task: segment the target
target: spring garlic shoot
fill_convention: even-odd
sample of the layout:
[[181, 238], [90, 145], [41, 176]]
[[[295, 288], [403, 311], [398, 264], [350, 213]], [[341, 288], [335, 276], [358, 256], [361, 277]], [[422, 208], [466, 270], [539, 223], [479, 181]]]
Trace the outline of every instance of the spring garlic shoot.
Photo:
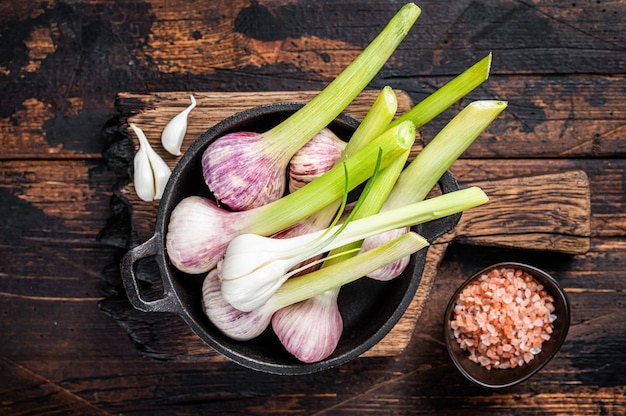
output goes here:
[[416, 126], [419, 129], [476, 88], [488, 79], [491, 67], [492, 55], [490, 52], [488, 55], [442, 86], [408, 111], [397, 118], [391, 123], [391, 127], [406, 120], [412, 121]]
[[[262, 133], [250, 132], [236, 132], [223, 136], [209, 145], [202, 157], [203, 174], [206, 183], [218, 202], [235, 210], [243, 210], [262, 206], [281, 197], [286, 189], [285, 182], [287, 165], [292, 156], [309, 140], [323, 128], [330, 124], [372, 80], [408, 33], [420, 14], [421, 9], [412, 2], [402, 7], [377, 36], [328, 86], [299, 110], [278, 125]], [[238, 162], [235, 170], [233, 160]]]
[[[392, 209], [423, 200], [444, 173], [507, 106], [507, 102], [492, 100], [482, 100], [470, 103], [458, 114], [425, 146], [411, 163], [403, 170], [385, 203], [382, 210]], [[370, 274], [369, 277], [379, 280], [389, 280], [398, 275], [408, 263], [408, 259], [401, 259], [403, 265], [395, 264], [389, 264], [382, 269]], [[363, 243], [362, 248], [366, 250], [385, 240], [397, 237], [399, 231], [391, 231], [388, 236], [381, 235], [370, 238]]]
[[391, 210], [352, 221], [329, 243], [318, 249], [320, 236], [333, 233], [342, 225], [336, 225], [333, 229], [320, 231], [287, 239], [277, 239], [254, 234], [241, 234], [233, 238], [228, 245], [223, 259], [218, 266], [223, 298], [240, 311], [251, 311], [264, 304], [288, 278], [291, 268], [303, 260], [303, 253], [309, 257], [392, 229], [415, 225], [445, 217], [485, 203], [489, 199], [479, 187], [472, 187], [449, 193]]
[[[272, 328], [286, 350], [303, 362], [312, 362], [324, 359], [334, 351], [343, 331], [343, 322], [337, 303], [340, 287], [336, 287], [298, 303], [277, 310], [272, 317]], [[395, 115], [397, 108], [397, 98], [391, 87], [387, 86], [382, 89], [366, 115], [343, 150], [344, 157], [366, 145], [372, 138], [382, 134]], [[367, 184], [372, 187], [354, 216], [357, 218], [378, 212], [377, 204], [372, 204], [372, 200], [377, 200], [382, 205], [407, 159], [409, 151], [398, 158], [389, 166], [377, 174], [376, 180]], [[311, 232], [321, 229], [329, 223], [328, 219], [336, 208], [337, 202], [319, 211], [296, 225], [298, 230]], [[357, 254], [359, 246], [357, 241], [352, 246], [331, 251], [324, 261], [322, 268]], [[335, 163], [343, 155], [338, 152], [329, 155]], [[308, 150], [302, 153], [312, 153]], [[293, 158], [290, 166], [294, 164]], [[337, 151], [331, 147], [331, 151]]]
[[[214, 201], [200, 196], [191, 196], [182, 200], [172, 211], [166, 235], [166, 248], [168, 256], [173, 265], [181, 271], [194, 274], [207, 272], [214, 268], [224, 253], [228, 244], [238, 234], [249, 233], [267, 236], [280, 231], [300, 221], [340, 198], [345, 192], [345, 184], [344, 165], [338, 165], [297, 191], [266, 205], [245, 211], [231, 211], [218, 207]], [[379, 153], [383, 154], [380, 163], [382, 169], [410, 149], [415, 139], [415, 129], [412, 122], [406, 121], [387, 131], [369, 143], [362, 149], [344, 160], [345, 166], [350, 173], [348, 180], [348, 190], [352, 190], [358, 185], [366, 181], [373, 173]]]
[[186, 133], [187, 127], [188, 115], [196, 106], [196, 101], [194, 96], [190, 94], [191, 103], [188, 107], [171, 119], [165, 127], [161, 135], [161, 142], [163, 147], [171, 154], [175, 156], [180, 156], [182, 143]]
[[143, 131], [133, 123], [130, 123], [130, 127], [135, 133], [139, 141], [139, 148], [134, 157], [134, 186], [137, 196], [144, 201], [152, 201], [161, 199], [166, 185], [171, 175], [171, 171], [169, 167], [165, 162], [154, 150], [151, 146]]
[[205, 278], [203, 285], [203, 304], [207, 317], [222, 332], [233, 339], [243, 341], [251, 339], [261, 334], [269, 325], [273, 314], [277, 311], [288, 306], [305, 300], [330, 290], [355, 281], [387, 263], [412, 254], [429, 245], [421, 235], [411, 232], [372, 250], [335, 264], [331, 267], [319, 269], [307, 274], [289, 279], [265, 303], [255, 310], [246, 312], [238, 310], [224, 300], [221, 293], [219, 280], [216, 270], [211, 271]]

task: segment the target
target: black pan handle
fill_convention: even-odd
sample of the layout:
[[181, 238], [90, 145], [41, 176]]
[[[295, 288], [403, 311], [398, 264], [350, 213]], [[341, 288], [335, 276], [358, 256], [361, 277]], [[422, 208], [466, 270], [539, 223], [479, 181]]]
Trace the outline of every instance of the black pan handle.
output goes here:
[[141, 290], [135, 272], [135, 265], [138, 261], [159, 254], [161, 240], [158, 233], [157, 233], [144, 243], [132, 249], [125, 254], [121, 262], [121, 274], [124, 286], [128, 297], [133, 307], [144, 312], [171, 312], [178, 313], [180, 308], [178, 303], [171, 291], [165, 290], [162, 298], [148, 301], [143, 299], [141, 295]]

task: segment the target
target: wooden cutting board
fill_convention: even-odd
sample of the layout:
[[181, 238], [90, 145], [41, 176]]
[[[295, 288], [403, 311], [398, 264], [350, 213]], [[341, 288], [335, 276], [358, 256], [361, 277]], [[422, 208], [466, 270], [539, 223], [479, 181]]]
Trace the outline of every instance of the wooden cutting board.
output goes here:
[[[541, 250], [572, 254], [584, 254], [589, 248], [590, 224], [590, 195], [588, 178], [583, 171], [570, 171], [557, 174], [473, 183], [481, 187], [491, 199], [486, 205], [465, 212], [456, 228], [429, 247], [424, 273], [415, 297], [404, 315], [391, 332], [363, 356], [393, 356], [402, 352], [410, 341], [425, 303], [432, 291], [438, 267], [449, 244], [453, 241], [477, 245]], [[99, 307], [126, 329], [142, 353], [155, 358], [175, 360], [211, 360], [220, 361], [225, 359], [197, 338], [180, 318], [166, 314], [148, 314], [134, 310], [129, 303], [112, 298], [102, 302]], [[116, 103], [120, 116], [119, 127], [133, 137], [128, 130], [128, 123], [133, 122], [143, 130], [154, 148], [173, 169], [178, 159], [165, 152], [160, 145], [160, 134], [166, 123], [191, 103], [188, 92], [164, 92], [149, 94], [119, 93]], [[239, 111], [262, 104], [287, 101], [306, 102], [318, 93], [314, 91], [243, 93], [221, 93], [193, 92], [198, 104], [189, 116], [187, 133], [182, 149], [183, 153], [195, 138], [217, 122]], [[153, 234], [158, 202], [145, 202], [137, 199], [131, 182], [119, 191], [131, 206], [131, 226], [143, 242]], [[379, 91], [364, 91], [351, 105], [346, 112], [360, 119], [366, 114]], [[407, 94], [399, 91], [399, 114], [413, 106]], [[423, 145], [418, 138], [412, 154], [416, 154]]]

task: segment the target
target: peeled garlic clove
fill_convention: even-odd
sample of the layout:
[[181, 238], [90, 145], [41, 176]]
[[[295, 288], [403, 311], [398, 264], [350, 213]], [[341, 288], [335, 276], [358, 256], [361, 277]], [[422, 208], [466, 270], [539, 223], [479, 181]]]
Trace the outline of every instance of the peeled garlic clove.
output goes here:
[[129, 123], [139, 140], [139, 148], [134, 158], [134, 184], [137, 195], [144, 201], [153, 201], [161, 198], [168, 180], [171, 175], [171, 171], [169, 167], [165, 162], [152, 148], [145, 135], [141, 129], [137, 127], [134, 123]]
[[340, 139], [328, 128], [324, 128], [294, 154], [289, 164], [289, 191], [293, 192], [320, 176], [332, 168], [340, 157], [347, 144]]
[[147, 154], [144, 148], [140, 147], [134, 158], [134, 185], [136, 193], [141, 200], [150, 201], [154, 200], [155, 194], [153, 174]]
[[161, 136], [161, 142], [164, 148], [171, 154], [175, 156], [181, 155], [181, 148], [184, 137], [186, 133], [188, 116], [192, 109], [194, 109], [196, 105], [196, 101], [193, 95], [190, 95], [191, 103], [187, 108], [177, 115], [171, 120], [169, 122], [164, 129]]

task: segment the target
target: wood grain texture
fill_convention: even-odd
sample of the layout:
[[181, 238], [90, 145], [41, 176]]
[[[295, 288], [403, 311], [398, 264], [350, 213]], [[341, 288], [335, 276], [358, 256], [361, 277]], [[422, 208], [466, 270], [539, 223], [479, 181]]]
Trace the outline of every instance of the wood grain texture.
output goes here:
[[585, 254], [589, 248], [591, 205], [589, 183], [586, 172], [578, 170], [557, 174], [521, 177], [498, 181], [482, 181], [471, 184], [482, 188], [491, 200], [487, 203], [464, 213], [459, 223], [451, 233], [457, 241], [467, 244], [504, 247], [558, 252], [572, 254]]
[[[329, 82], [367, 45], [384, 23], [398, 8], [400, 4], [376, 1], [363, 8], [359, 0], [345, 0], [333, 3], [281, 2], [214, 1], [200, 4], [184, 1], [173, 3], [158, 0], [132, 3], [64, 2], [5, 7], [6, 55], [1, 64], [0, 88], [6, 93], [0, 111], [0, 157], [23, 158], [98, 158], [102, 149], [97, 132], [114, 113], [112, 106], [117, 92], [192, 91], [245, 92], [320, 89]], [[488, 4], [463, 0], [450, 5], [432, 1], [421, 2], [422, 15], [406, 39], [370, 87], [375, 89], [387, 85], [407, 92], [415, 103], [488, 53], [494, 52], [491, 80], [472, 94], [471, 98], [497, 98], [511, 101], [508, 114], [481, 144], [472, 148], [472, 155], [544, 156], [623, 155], [625, 150], [619, 137], [623, 134], [624, 103], [620, 92], [624, 87], [624, 78], [619, 75], [626, 62], [619, 2], [584, 1], [571, 4], [549, 1], [524, 3], [502, 0]], [[520, 138], [535, 133], [543, 145], [527, 147]], [[571, 114], [584, 114], [589, 123], [572, 123]], [[442, 125], [434, 122], [432, 133]]]
[[[3, 358], [0, 358], [0, 369], [5, 379], [10, 379], [12, 383], [12, 388], [20, 394], [13, 394], [9, 400], [1, 400], [0, 405], [0, 411], [4, 414], [47, 414], [78, 413], [85, 415], [107, 415], [108, 413], [94, 406], [89, 402], [32, 372]], [[7, 393], [0, 388], [0, 397]], [[33, 403], [38, 403], [34, 407]]]
[[[503, 415], [625, 415], [626, 270], [626, 167], [624, 143], [626, 43], [626, 4], [618, 0], [564, 2], [551, 0], [421, 1], [422, 15], [413, 30], [369, 87], [374, 91], [388, 84], [417, 102], [489, 52], [494, 56], [490, 80], [421, 130], [427, 141], [470, 100], [486, 98], [508, 99], [510, 106], [451, 169], [461, 185], [583, 170], [590, 181], [590, 251], [576, 255], [452, 242], [436, 246], [446, 249], [412, 337], [404, 352], [394, 356], [364, 357], [321, 374], [285, 378], [249, 371], [226, 361], [211, 361], [185, 351], [173, 356], [172, 339], [158, 339], [138, 314], [111, 320], [102, 310], [129, 311], [112, 303], [125, 302], [118, 271], [119, 257], [125, 248], [141, 240], [127, 224], [132, 216], [117, 189], [128, 180], [128, 163], [134, 150], [131, 140], [118, 142], [115, 99], [122, 90], [146, 95], [158, 91], [237, 93], [321, 90], [355, 55], [403, 3], [395, 1], [219, 0], [57, 1], [40, 2], [0, 1], [0, 181], [0, 413], [6, 414], [249, 414], [270, 414]], [[452, 366], [444, 346], [441, 326], [446, 302], [465, 277], [492, 263], [512, 260], [530, 263], [551, 273], [564, 286], [572, 305], [572, 326], [565, 344], [547, 367], [525, 383], [502, 391], [487, 391], [471, 384]], [[158, 322], [180, 327], [185, 337], [183, 319], [163, 314]], [[135, 329], [132, 340], [121, 322]]]

